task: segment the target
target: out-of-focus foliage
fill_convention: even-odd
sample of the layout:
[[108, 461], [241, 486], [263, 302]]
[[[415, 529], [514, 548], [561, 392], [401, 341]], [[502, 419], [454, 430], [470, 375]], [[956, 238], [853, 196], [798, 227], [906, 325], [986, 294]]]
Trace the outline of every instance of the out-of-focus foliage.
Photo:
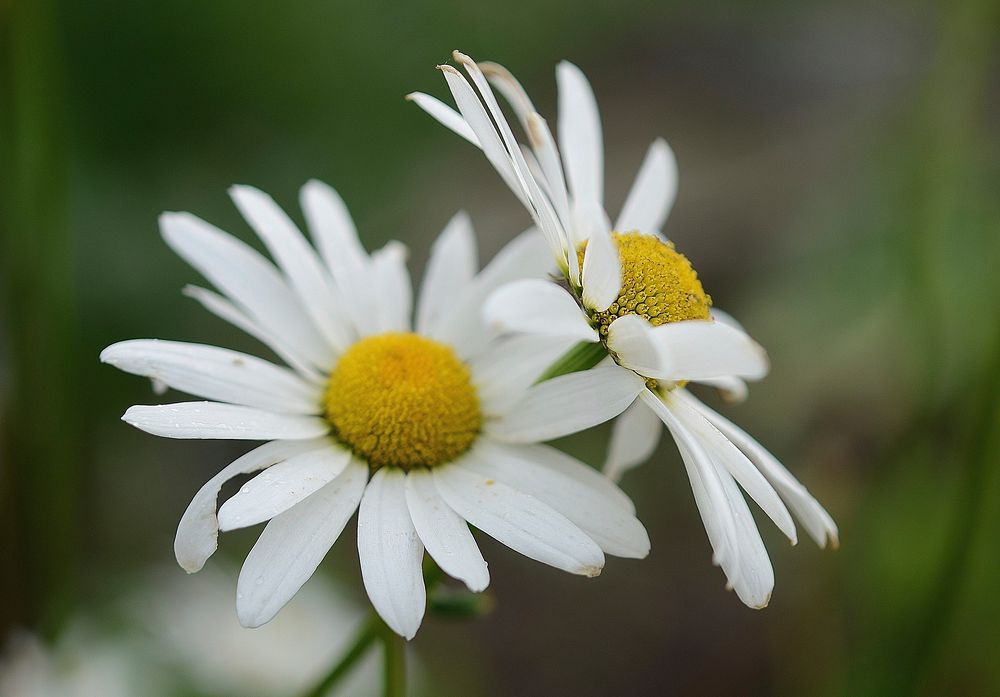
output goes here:
[[[624, 479], [654, 544], [648, 561], [612, 560], [599, 580], [585, 581], [538, 568], [484, 539], [499, 608], [481, 622], [427, 621], [416, 642], [436, 694], [996, 694], [1000, 689], [995, 633], [1000, 617], [995, 541], [1000, 531], [1000, 83], [1000, 10], [992, 1], [857, 3], [667, 3], [538, 1], [523, 7], [459, 2], [160, 2], [10, 0], [0, 3], [0, 458], [0, 619], [54, 637], [80, 607], [104, 607], [120, 588], [112, 579], [160, 561], [169, 576], [172, 529], [199, 484], [244, 449], [237, 444], [168, 442], [132, 431], [116, 419], [128, 404], [156, 401], [145, 383], [97, 364], [99, 348], [122, 338], [158, 336], [259, 350], [250, 340], [207, 316], [177, 291], [197, 278], [159, 240], [155, 219], [162, 210], [189, 210], [250, 240], [225, 191], [234, 182], [259, 185], [294, 213], [297, 187], [316, 176], [342, 191], [370, 248], [396, 237], [409, 244], [416, 278], [432, 238], [459, 206], [471, 212], [485, 258], [528, 224], [521, 210], [479, 155], [401, 99], [412, 89], [445, 95], [437, 65], [455, 48], [511, 67], [554, 124], [554, 64], [568, 58], [588, 72], [603, 108], [610, 208], [621, 201], [648, 142], [660, 134], [671, 140], [681, 166], [680, 195], [666, 231], [694, 264], [717, 305], [735, 313], [770, 352], [774, 371], [742, 407], [723, 407], [777, 453], [826, 505], [841, 525], [842, 550], [821, 554], [805, 539], [793, 550], [761, 520], [778, 579], [770, 609], [753, 613], [724, 592], [676, 452], [666, 439], [650, 463]], [[346, 587], [360, 589], [352, 544], [340, 544], [323, 567]], [[602, 461], [606, 428], [560, 443], [596, 466]], [[253, 540], [251, 532], [226, 535], [219, 556], [240, 558]], [[142, 638], [104, 617], [126, 644]]]

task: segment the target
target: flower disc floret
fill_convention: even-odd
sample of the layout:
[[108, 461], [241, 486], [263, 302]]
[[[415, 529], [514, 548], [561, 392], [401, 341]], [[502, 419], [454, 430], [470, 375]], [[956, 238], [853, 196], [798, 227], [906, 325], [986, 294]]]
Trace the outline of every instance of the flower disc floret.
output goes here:
[[388, 333], [366, 338], [356, 343], [341, 356], [330, 377], [325, 397], [325, 414], [339, 440], [368, 462], [373, 471], [385, 466], [393, 466], [408, 470], [417, 467], [431, 467], [451, 461], [470, 448], [480, 429], [482, 413], [469, 370], [450, 347], [413, 333]]
[[[603, 312], [590, 312], [591, 322], [605, 338], [610, 324], [619, 317], [631, 314], [639, 315], [655, 326], [677, 321], [709, 318], [712, 300], [705, 292], [689, 260], [675, 249], [672, 243], [663, 241], [656, 237], [635, 232], [613, 232], [612, 237], [619, 252], [621, 264], [621, 288], [618, 298]], [[579, 251], [581, 266], [586, 244]]]

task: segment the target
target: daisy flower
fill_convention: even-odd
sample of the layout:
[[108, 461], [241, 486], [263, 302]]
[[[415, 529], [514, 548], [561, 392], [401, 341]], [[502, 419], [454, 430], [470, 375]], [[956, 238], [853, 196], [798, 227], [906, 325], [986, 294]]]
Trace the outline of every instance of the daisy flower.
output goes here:
[[[746, 396], [746, 380], [760, 379], [769, 371], [766, 354], [731, 317], [714, 309], [689, 261], [660, 232], [674, 200], [677, 183], [677, 163], [665, 140], [653, 142], [614, 225], [603, 206], [603, 149], [600, 118], [592, 89], [580, 69], [564, 61], [556, 68], [559, 91], [558, 143], [520, 84], [506, 69], [494, 63], [478, 63], [456, 51], [453, 58], [468, 72], [468, 80], [454, 66], [440, 66], [459, 111], [426, 94], [414, 93], [408, 97], [441, 123], [480, 148], [532, 216], [563, 273], [559, 284], [531, 278], [509, 283], [489, 297], [484, 310], [492, 327], [525, 335], [566, 337], [582, 342], [573, 354], [611, 363], [593, 376], [605, 381], [614, 370], [623, 384], [634, 385], [636, 399], [616, 422], [605, 472], [613, 478], [652, 455], [664, 423], [678, 445], [717, 563], [744, 604], [757, 608], [768, 604], [774, 581], [770, 562], [741, 487], [795, 544], [797, 538], [789, 507], [820, 546], [837, 543], [837, 527], [826, 511], [769, 452], [741, 429], [700, 402], [685, 388], [690, 381], [712, 385], [735, 401]], [[508, 101], [528, 139], [527, 146], [518, 142], [500, 107], [493, 88]]]
[[[217, 533], [269, 521], [244, 563], [237, 587], [237, 614], [245, 627], [267, 623], [309, 578], [358, 509], [358, 548], [364, 585], [376, 611], [395, 632], [412, 639], [421, 622], [426, 602], [421, 566], [425, 549], [444, 571], [478, 592], [487, 586], [490, 574], [467, 523], [529, 557], [575, 574], [597, 576], [606, 554], [644, 558], [650, 543], [629, 499], [595, 470], [539, 442], [575, 432], [614, 417], [633, 396], [633, 388], [609, 374], [604, 381], [574, 375], [532, 386], [538, 376], [565, 347], [564, 340], [532, 337], [498, 340], [481, 324], [481, 303], [496, 286], [545, 271], [546, 263], [533, 230], [515, 239], [477, 275], [474, 231], [464, 213], [453, 218], [434, 245], [411, 326], [412, 295], [403, 246], [395, 242], [368, 256], [345, 206], [333, 189], [314, 181], [302, 187], [300, 201], [316, 250], [268, 195], [243, 185], [231, 189], [232, 199], [276, 262], [276, 266], [244, 243], [188, 213], [165, 213], [160, 220], [164, 240], [222, 293], [191, 287], [187, 292], [210, 311], [251, 334], [278, 354], [289, 367], [223, 348], [171, 341], [135, 340], [108, 346], [100, 359], [123, 370], [208, 400], [129, 408], [122, 419], [140, 429], [164, 437], [268, 441], [226, 467], [197, 493], [180, 522], [175, 541], [176, 560], [189, 572], [198, 571], [217, 547]], [[230, 478], [256, 474], [216, 511], [219, 490]]]

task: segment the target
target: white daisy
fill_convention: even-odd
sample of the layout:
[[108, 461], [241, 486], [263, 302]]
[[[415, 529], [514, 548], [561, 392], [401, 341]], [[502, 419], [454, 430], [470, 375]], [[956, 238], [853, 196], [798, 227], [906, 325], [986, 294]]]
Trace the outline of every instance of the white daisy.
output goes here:
[[[292, 370], [249, 355], [210, 346], [155, 340], [125, 341], [105, 349], [101, 359], [121, 369], [212, 401], [131, 407], [123, 419], [152, 434], [176, 438], [220, 438], [270, 441], [231, 463], [199, 491], [181, 520], [175, 542], [176, 559], [188, 572], [198, 571], [217, 547], [217, 533], [269, 521], [246, 560], [238, 582], [237, 609], [241, 623], [251, 628], [269, 621], [312, 574], [358, 508], [358, 547], [364, 584], [375, 609], [393, 630], [409, 639], [417, 632], [426, 606], [421, 564], [424, 548], [445, 572], [479, 592], [489, 584], [487, 568], [467, 522], [526, 556], [576, 574], [596, 576], [604, 564], [604, 554], [644, 558], [650, 543], [629, 499], [597, 472], [557, 450], [536, 443], [588, 428], [618, 414], [643, 386], [637, 375], [629, 385], [612, 375], [570, 375], [532, 387], [537, 377], [567, 346], [562, 339], [526, 337], [497, 341], [480, 322], [482, 300], [499, 284], [545, 272], [545, 259], [534, 231], [518, 237], [477, 275], [474, 233], [464, 213], [453, 218], [434, 245], [411, 330], [411, 289], [402, 245], [392, 242], [370, 256], [363, 250], [344, 203], [332, 189], [314, 180], [301, 189], [301, 204], [319, 256], [270, 196], [243, 185], [231, 190], [235, 203], [277, 262], [277, 268], [247, 245], [188, 213], [165, 213], [160, 222], [165, 241], [225, 295], [194, 287], [187, 291], [208, 309], [258, 338], [286, 361]], [[264, 470], [253, 478], [216, 511], [218, 493], [227, 479]]]
[[[660, 232], [676, 193], [677, 169], [673, 154], [663, 139], [653, 142], [614, 226], [603, 208], [603, 148], [598, 107], [589, 83], [577, 67], [563, 61], [556, 70], [559, 89], [558, 145], [522, 87], [504, 67], [490, 63], [479, 64], [457, 51], [453, 58], [468, 71], [469, 81], [454, 67], [440, 65], [459, 111], [419, 92], [408, 97], [447, 127], [480, 147], [538, 224], [563, 273], [563, 284], [529, 278], [506, 285], [489, 298], [484, 309], [492, 327], [528, 335], [570, 337], [585, 343], [576, 352], [613, 358], [621, 382], [632, 385], [637, 376], [644, 380], [636, 400], [616, 423], [605, 471], [613, 478], [649, 457], [657, 445], [662, 421], [672, 433], [681, 453], [715, 556], [742, 601], [753, 608], [767, 605], [773, 586], [773, 570], [740, 486], [795, 544], [797, 533], [786, 503], [820, 546], [837, 543], [837, 527], [825, 510], [772, 455], [743, 431], [699, 401], [684, 387], [689, 381], [713, 385], [735, 401], [746, 396], [745, 380], [761, 379], [769, 370], [766, 354], [731, 317], [714, 309], [689, 261]], [[491, 84], [507, 99], [528, 137], [529, 147], [518, 143], [491, 89]]]

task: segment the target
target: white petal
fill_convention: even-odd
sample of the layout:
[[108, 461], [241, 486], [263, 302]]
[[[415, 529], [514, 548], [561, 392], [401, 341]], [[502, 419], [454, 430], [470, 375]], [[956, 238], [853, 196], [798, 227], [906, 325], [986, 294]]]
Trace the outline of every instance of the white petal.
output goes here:
[[[554, 255], [561, 260], [567, 254], [565, 233], [560, 225], [551, 204], [540, 188], [530, 171], [510, 128], [485, 77], [471, 58], [455, 50], [453, 54], [454, 59], [465, 67], [471, 80], [476, 86], [489, 112], [487, 118], [497, 129], [514, 174], [525, 196], [525, 200], [536, 223], [545, 236]], [[469, 116], [460, 102], [459, 106], [469, 121]], [[475, 104], [479, 104], [478, 97]]]
[[477, 449], [476, 456], [461, 463], [480, 474], [503, 483], [516, 490], [534, 497], [563, 515], [587, 534], [609, 555], [631, 558], [643, 558], [648, 555], [650, 547], [648, 536], [644, 528], [634, 515], [619, 504], [617, 497], [610, 497], [580, 481], [591, 468], [577, 460], [572, 471], [564, 473], [535, 462], [527, 452], [497, 444], [484, 443]]
[[421, 566], [424, 549], [410, 516], [405, 495], [405, 475], [397, 469], [384, 467], [374, 474], [361, 502], [358, 523], [358, 547], [364, 585], [375, 610], [391, 629], [407, 639], [411, 639], [417, 631], [424, 615], [426, 596]]
[[341, 300], [338, 296], [324, 267], [295, 224], [270, 196], [255, 188], [247, 186], [233, 186], [229, 193], [242, 214], [263, 242], [284, 273], [287, 280], [315, 325], [330, 344], [339, 351], [345, 350], [355, 338]]
[[300, 355], [280, 337], [274, 335], [222, 296], [209, 290], [197, 286], [189, 285], [182, 290], [184, 294], [194, 299], [211, 313], [232, 324], [260, 341], [271, 349], [283, 360], [307, 380], [317, 384], [325, 382], [325, 378], [307, 359]]
[[604, 474], [613, 481], [619, 480], [624, 472], [644, 462], [653, 454], [659, 442], [663, 427], [659, 419], [644, 403], [636, 401], [614, 422], [607, 458], [604, 465]]
[[720, 395], [726, 402], [733, 403], [740, 403], [746, 400], [748, 393], [748, 387], [745, 381], [739, 378], [731, 376], [724, 376], [722, 377], [701, 379], [695, 382], [712, 387], [719, 391]]
[[564, 229], [569, 229], [572, 224], [568, 193], [559, 154], [552, 135], [545, 120], [538, 113], [532, 113], [527, 116], [525, 125], [540, 168], [547, 184], [546, 189], [551, 199], [555, 210], [559, 217]]
[[526, 333], [571, 338], [584, 341], [598, 341], [598, 334], [587, 320], [583, 310], [578, 306], [569, 292], [549, 281], [538, 279], [524, 279], [504, 285], [491, 294], [483, 307], [483, 314], [488, 324], [498, 331]]
[[560, 148], [565, 164], [570, 190], [574, 199], [590, 199], [599, 203], [603, 202], [603, 144], [599, 112], [592, 88], [581, 70], [571, 63], [564, 61], [557, 66], [557, 78], [559, 97], [558, 132]]
[[[451, 508], [470, 523], [512, 549], [530, 558], [572, 573], [588, 576], [598, 576], [604, 564], [604, 556], [599, 546], [579, 528], [559, 513], [536, 499], [464, 467], [460, 461], [433, 469], [432, 473], [439, 492]], [[473, 452], [466, 457], [475, 457]]]
[[193, 498], [183, 515], [178, 526], [174, 545], [175, 555], [180, 566], [189, 573], [198, 572], [217, 548], [218, 522], [216, 514], [217, 498], [223, 484], [234, 477], [264, 469], [293, 456], [328, 446], [329, 442], [326, 438], [309, 440], [285, 441], [272, 441], [250, 451], [227, 466], [201, 488]]
[[512, 74], [503, 66], [493, 62], [482, 61], [477, 64], [490, 83], [510, 104], [525, 130], [528, 128], [527, 121], [530, 114], [537, 112], [525, 90]]
[[761, 473], [742, 452], [701, 414], [697, 407], [701, 404], [684, 389], [676, 389], [665, 397], [676, 415], [681, 419], [689, 431], [697, 437], [716, 465], [729, 473], [772, 520], [794, 545], [797, 541], [794, 523], [776, 491]]
[[[663, 422], [671, 432], [682, 456], [698, 509], [713, 549], [713, 562], [727, 570], [733, 569], [735, 576], [739, 568], [740, 551], [736, 521], [718, 471], [702, 446], [658, 395], [645, 389], [640, 395], [641, 399]], [[731, 583], [734, 577], [730, 576]]]
[[475, 277], [470, 285], [446, 315], [439, 318], [435, 324], [433, 338], [453, 346], [462, 358], [467, 358], [485, 349], [488, 345], [492, 333], [484, 326], [483, 305], [487, 297], [502, 284], [522, 278], [542, 278], [554, 267], [542, 236], [533, 228], [521, 234], [502, 248], [485, 268]]
[[413, 102], [429, 115], [447, 128], [476, 146], [482, 148], [481, 143], [472, 129], [461, 115], [453, 109], [434, 97], [420, 92], [415, 92], [406, 95], [406, 99]]
[[749, 379], [760, 379], [767, 374], [769, 366], [766, 353], [763, 348], [743, 332], [727, 324], [710, 320], [687, 320], [665, 324], [654, 328], [649, 333], [660, 355], [661, 370], [649, 373], [648, 377], [669, 380], [697, 380], [733, 376]]
[[334, 351], [320, 335], [297, 298], [274, 267], [257, 252], [244, 243], [188, 213], [165, 213], [160, 216], [161, 233], [169, 246], [210, 281], [273, 336], [277, 336], [316, 366], [321, 368], [330, 366], [335, 356]]
[[406, 499], [413, 524], [426, 550], [445, 573], [464, 582], [472, 592], [480, 592], [489, 585], [489, 574], [487, 565], [465, 520], [456, 514], [440, 497], [429, 470], [413, 470], [406, 475]]
[[587, 245], [582, 268], [583, 302], [587, 308], [601, 312], [605, 311], [618, 297], [621, 290], [621, 265], [618, 250], [607, 230], [603, 228], [597, 228], [592, 232]]
[[663, 139], [657, 139], [650, 147], [628, 195], [626, 201], [615, 225], [615, 229], [620, 232], [638, 231], [649, 234], [662, 228], [676, 197], [678, 177], [676, 159], [669, 145]]
[[336, 541], [359, 504], [368, 476], [368, 467], [354, 460], [342, 474], [296, 506], [272, 519], [265, 528], [246, 559], [240, 574], [237, 589], [237, 614], [242, 625], [251, 628], [260, 626], [271, 620], [312, 575], [330, 548]]
[[612, 364], [554, 378], [532, 387], [521, 401], [517, 402], [505, 416], [486, 424], [486, 431], [497, 440], [513, 443], [527, 443], [545, 441], [578, 432], [609, 420], [624, 411], [644, 388], [644, 380], [633, 372]]
[[346, 468], [351, 456], [349, 451], [332, 443], [327, 447], [294, 456], [265, 470], [247, 483], [220, 507], [218, 514], [219, 526], [222, 532], [258, 524], [268, 520], [285, 511], [306, 498], [339, 475]]
[[335, 283], [336, 288], [357, 331], [363, 337], [379, 331], [374, 284], [370, 271], [371, 262], [360, 241], [355, 225], [343, 200], [333, 188], [317, 180], [311, 180], [302, 187], [299, 198], [311, 235]]
[[752, 515], [743, 497], [732, 476], [723, 471], [719, 471], [720, 478], [736, 522], [737, 540], [740, 550], [739, 569], [728, 569], [724, 567], [731, 585], [742, 602], [751, 608], [758, 609], [766, 607], [770, 600], [774, 585], [773, 570], [767, 552]]
[[446, 315], [451, 307], [457, 303], [475, 275], [478, 267], [476, 242], [471, 221], [465, 212], [459, 212], [450, 221], [433, 245], [420, 292], [416, 320], [416, 331], [421, 334], [433, 335], [433, 325], [438, 317]]
[[[442, 72], [458, 107], [464, 119], [474, 133], [485, 155], [501, 177], [529, 212], [534, 213], [522, 175], [516, 172], [514, 164], [494, 124], [476, 93], [458, 70], [448, 65], [438, 66]], [[558, 238], [552, 239], [547, 237], [551, 249], [555, 252], [561, 247]]]
[[323, 418], [308, 416], [281, 414], [243, 406], [211, 402], [185, 402], [165, 405], [138, 405], [130, 407], [122, 417], [124, 421], [139, 429], [158, 436], [188, 439], [229, 439], [252, 440], [304, 439], [317, 437], [329, 432], [329, 425]]
[[642, 375], [651, 376], [663, 374], [661, 351], [653, 339], [651, 324], [640, 315], [628, 314], [617, 318], [608, 326], [607, 344], [619, 364], [633, 370]]
[[151, 378], [175, 389], [204, 398], [285, 413], [316, 414], [321, 410], [322, 388], [307, 383], [290, 371], [250, 355], [212, 346], [170, 341], [150, 340], [131, 340], [112, 345], [102, 351], [100, 360], [126, 372]]
[[812, 537], [820, 547], [825, 547], [828, 543], [835, 548], [839, 543], [837, 525], [825, 509], [808, 491], [775, 457], [748, 434], [730, 421], [698, 401], [697, 407], [718, 429], [749, 457], [767, 479], [777, 490]]
[[473, 378], [484, 413], [488, 415], [497, 415], [507, 412], [552, 364], [575, 344], [577, 340], [558, 337], [530, 335], [518, 335], [492, 342], [489, 350], [470, 361]]
[[713, 319], [724, 324], [727, 324], [742, 331], [745, 331], [743, 325], [730, 314], [716, 307], [712, 307], [710, 310], [710, 314]]
[[539, 465], [573, 478], [580, 484], [594, 489], [597, 494], [614, 501], [622, 508], [631, 514], [635, 514], [635, 505], [626, 493], [621, 490], [616, 484], [598, 471], [588, 466], [581, 469], [579, 461], [567, 454], [551, 446], [540, 444], [517, 445], [505, 444], [505, 448], [519, 453]]
[[411, 326], [412, 298], [412, 289], [410, 277], [406, 265], [409, 250], [400, 242], [390, 242], [372, 255], [372, 270], [376, 279], [376, 298], [381, 331], [388, 332], [392, 331], [401, 332], [409, 331]]

